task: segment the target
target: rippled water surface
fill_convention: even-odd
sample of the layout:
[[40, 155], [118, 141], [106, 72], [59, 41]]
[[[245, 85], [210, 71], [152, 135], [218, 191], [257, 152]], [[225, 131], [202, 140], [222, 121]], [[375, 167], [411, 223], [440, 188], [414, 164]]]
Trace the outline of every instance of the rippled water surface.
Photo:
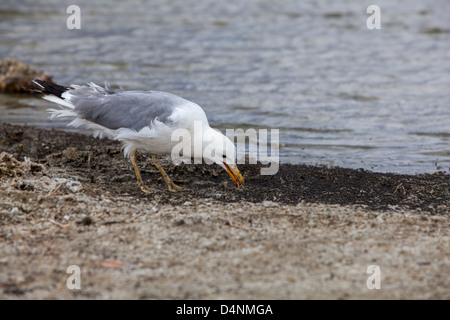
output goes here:
[[[152, 89], [173, 92], [196, 102], [204, 108], [212, 125], [223, 130], [227, 128], [280, 128], [280, 156], [282, 162], [318, 164], [327, 164], [385, 172], [424, 173], [440, 170], [450, 173], [450, 2], [446, 0], [426, 1], [375, 1], [381, 9], [381, 30], [368, 30], [366, 8], [374, 2], [354, 1], [213, 1], [189, 0], [167, 1], [29, 1], [0, 3], [0, 57], [13, 57], [52, 74], [55, 81], [64, 84], [108, 81], [114, 86], [122, 86], [126, 89]], [[64, 127], [64, 121], [50, 122], [46, 113], [47, 102], [26, 96], [1, 94], [0, 99], [0, 120], [50, 127]], [[77, 4], [81, 9], [81, 30], [70, 30], [66, 28], [67, 6]]]

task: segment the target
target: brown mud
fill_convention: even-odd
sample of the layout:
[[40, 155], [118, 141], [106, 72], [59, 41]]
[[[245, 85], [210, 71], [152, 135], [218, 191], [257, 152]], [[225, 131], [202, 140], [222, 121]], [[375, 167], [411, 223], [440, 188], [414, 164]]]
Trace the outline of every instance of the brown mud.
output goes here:
[[278, 203], [295, 205], [300, 202], [348, 205], [360, 204], [372, 209], [386, 209], [390, 206], [400, 206], [412, 209], [418, 208], [431, 213], [446, 213], [450, 203], [450, 176], [443, 173], [420, 175], [406, 175], [386, 173], [375, 173], [361, 169], [357, 170], [335, 167], [281, 164], [277, 175], [260, 175], [260, 165], [239, 165], [240, 170], [246, 181], [245, 188], [236, 189], [225, 171], [215, 165], [173, 165], [168, 158], [161, 159], [161, 163], [174, 182], [183, 188], [181, 192], [169, 193], [159, 171], [151, 164], [151, 157], [138, 154], [138, 163], [143, 179], [148, 187], [154, 192], [150, 195], [143, 194], [137, 186], [131, 163], [122, 156], [119, 143], [106, 139], [98, 139], [85, 135], [60, 131], [17, 126], [4, 123], [0, 128], [0, 152], [6, 151], [14, 155], [16, 159], [21, 159], [25, 156], [38, 163], [75, 172], [84, 177], [83, 185], [86, 190], [96, 192], [106, 191], [118, 195], [130, 195], [142, 198], [155, 200], [161, 203], [175, 205], [194, 199], [209, 198], [224, 202], [233, 202], [246, 201], [256, 203], [271, 201]]

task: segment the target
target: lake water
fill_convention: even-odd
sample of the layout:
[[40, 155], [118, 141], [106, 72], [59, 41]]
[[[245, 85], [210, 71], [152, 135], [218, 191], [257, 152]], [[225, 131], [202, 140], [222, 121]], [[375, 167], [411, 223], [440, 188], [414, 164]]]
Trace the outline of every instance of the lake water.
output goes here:
[[[280, 130], [280, 161], [286, 163], [326, 164], [384, 172], [428, 173], [438, 170], [450, 173], [450, 1], [288, 1], [203, 1], [199, 0], [155, 1], [19, 1], [0, 4], [0, 57], [14, 57], [40, 70], [48, 71], [56, 82], [63, 84], [109, 81], [112, 86], [122, 86], [126, 89], [152, 89], [172, 92], [198, 103], [205, 109], [212, 126], [224, 130], [228, 128], [274, 128]], [[26, 96], [1, 94], [0, 99], [0, 119], [45, 127], [64, 128], [64, 121], [50, 122], [46, 113], [49, 102]], [[381, 30], [369, 30], [366, 25], [367, 7], [376, 3], [381, 9]], [[71, 30], [66, 27], [67, 6], [77, 4], [81, 10], [81, 30]]]

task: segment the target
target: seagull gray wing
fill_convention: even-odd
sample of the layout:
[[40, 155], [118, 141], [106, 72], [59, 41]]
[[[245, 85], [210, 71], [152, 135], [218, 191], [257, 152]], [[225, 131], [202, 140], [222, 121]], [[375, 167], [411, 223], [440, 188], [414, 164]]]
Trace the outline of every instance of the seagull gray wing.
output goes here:
[[104, 88], [91, 83], [89, 86], [77, 86], [63, 94], [63, 97], [76, 107], [73, 109], [79, 118], [93, 122], [102, 126], [113, 130], [121, 128], [126, 128], [133, 129], [137, 131], [147, 126], [151, 127], [154, 120], [158, 120], [166, 124], [170, 125], [171, 121], [170, 117], [177, 108], [192, 103], [190, 101], [170, 93], [157, 91], [135, 91], [113, 90], [108, 87]]

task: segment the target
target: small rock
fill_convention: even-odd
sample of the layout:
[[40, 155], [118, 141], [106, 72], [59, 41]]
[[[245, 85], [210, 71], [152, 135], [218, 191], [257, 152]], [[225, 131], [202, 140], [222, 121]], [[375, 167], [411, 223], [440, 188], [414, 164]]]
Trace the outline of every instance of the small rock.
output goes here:
[[174, 227], [175, 226], [180, 226], [185, 224], [185, 221], [182, 219], [180, 219], [173, 222]]
[[278, 204], [274, 203], [276, 202], [268, 201], [267, 200], [262, 202], [262, 206], [267, 207], [278, 207]]
[[188, 201], [187, 201], [183, 203], [184, 206], [188, 206], [192, 205], [192, 202]]
[[88, 226], [93, 224], [94, 222], [92, 218], [88, 216], [86, 216], [81, 219], [76, 221], [77, 224]]
[[20, 214], [20, 209], [19, 211], [18, 207], [13, 207], [15, 208], [11, 209], [10, 214]]
[[311, 220], [308, 222], [308, 226], [313, 228], [317, 226], [315, 222]]
[[97, 230], [97, 234], [101, 236], [102, 235], [104, 235], [108, 233], [108, 229], [104, 226], [100, 226]]
[[70, 180], [66, 183], [66, 187], [72, 192], [75, 193], [81, 191], [83, 188], [82, 184], [78, 181], [74, 180]]
[[209, 239], [204, 239], [201, 244], [202, 247], [207, 248], [213, 248], [215, 243], [214, 242], [213, 240]]

